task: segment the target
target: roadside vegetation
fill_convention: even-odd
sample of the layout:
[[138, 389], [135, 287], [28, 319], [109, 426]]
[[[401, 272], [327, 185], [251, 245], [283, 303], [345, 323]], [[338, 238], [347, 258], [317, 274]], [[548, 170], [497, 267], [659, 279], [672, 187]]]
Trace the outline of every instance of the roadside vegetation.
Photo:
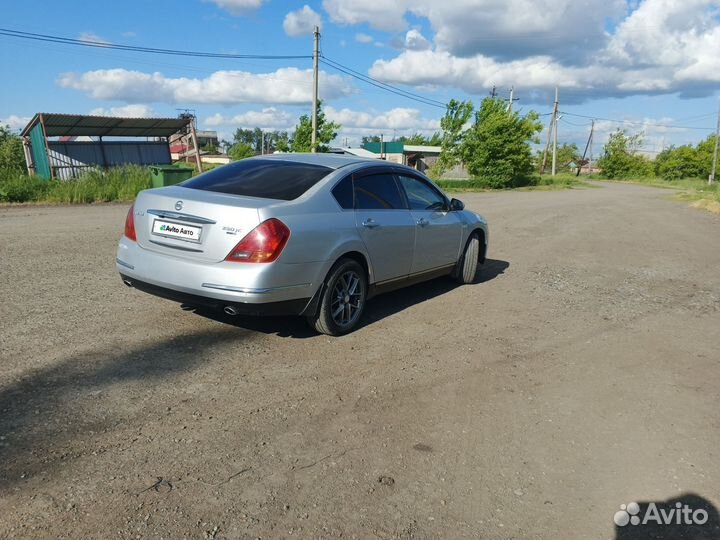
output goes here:
[[597, 164], [601, 172], [600, 178], [612, 180], [630, 181], [660, 187], [673, 188], [681, 191], [676, 197], [682, 200], [691, 201], [693, 206], [720, 213], [720, 192], [717, 181], [709, 185], [708, 178], [711, 173], [715, 141], [714, 133], [695, 145], [672, 146], [663, 150], [652, 161], [639, 150], [642, 144], [642, 133], [629, 134], [624, 130], [616, 130], [609, 138], [603, 149], [603, 153]]
[[[487, 97], [477, 109], [470, 101], [450, 100], [440, 124], [441, 130], [429, 137], [419, 134], [398, 138], [401, 143], [441, 146], [440, 158], [427, 172], [444, 189], [455, 192], [503, 189], [522, 189], [545, 190], [590, 187], [586, 180], [597, 179], [635, 182], [681, 190], [676, 197], [693, 202], [694, 206], [720, 212], [720, 191], [715, 184], [709, 185], [706, 180], [711, 170], [715, 139], [713, 134], [696, 145], [671, 146], [652, 159], [642, 152], [643, 134], [619, 129], [610, 135], [597, 162], [598, 174], [576, 176], [577, 167], [587, 165], [576, 144], [563, 144], [557, 147], [557, 175], [539, 174], [550, 157], [531, 149], [540, 142], [538, 135], [543, 130], [538, 113], [532, 110], [525, 113], [507, 110], [507, 104], [502, 99]], [[7, 128], [0, 126], [0, 202], [86, 203], [133, 199], [138, 191], [151, 187], [150, 173], [146, 167], [128, 166], [106, 170], [93, 169], [72, 181], [47, 181], [26, 175], [22, 141]], [[232, 159], [239, 160], [262, 153], [311, 151], [311, 117], [306, 114], [300, 117], [294, 131], [263, 132], [260, 128], [236, 130], [232, 142], [222, 141]], [[326, 152], [342, 126], [327, 119], [321, 101], [318, 105], [318, 124], [317, 151]], [[447, 174], [461, 164], [467, 169], [471, 179], [448, 179]], [[380, 142], [380, 136], [365, 136], [362, 142]]]
[[16, 172], [8, 174], [0, 171], [0, 202], [19, 203], [35, 202], [40, 203], [85, 203], [133, 200], [138, 192], [151, 186], [151, 177], [148, 168], [139, 166], [124, 166], [103, 170], [90, 170], [77, 179], [64, 181], [60, 180], [47, 181], [38, 177]]

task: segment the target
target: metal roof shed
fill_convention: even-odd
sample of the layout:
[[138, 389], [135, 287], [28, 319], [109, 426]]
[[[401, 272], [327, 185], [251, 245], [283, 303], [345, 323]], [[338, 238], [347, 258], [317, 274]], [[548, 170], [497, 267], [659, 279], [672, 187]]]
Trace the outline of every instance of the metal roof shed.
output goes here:
[[[135, 118], [43, 113], [37, 113], [22, 131], [27, 166], [29, 174], [36, 174], [46, 179], [55, 178], [67, 179], [75, 177], [84, 169], [98, 167], [109, 167], [126, 164], [150, 165], [171, 163], [168, 139], [173, 133], [194, 129], [191, 118]], [[103, 137], [132, 137], [136, 140], [122, 141], [104, 141]], [[78, 137], [98, 138], [80, 141], [74, 139]]]

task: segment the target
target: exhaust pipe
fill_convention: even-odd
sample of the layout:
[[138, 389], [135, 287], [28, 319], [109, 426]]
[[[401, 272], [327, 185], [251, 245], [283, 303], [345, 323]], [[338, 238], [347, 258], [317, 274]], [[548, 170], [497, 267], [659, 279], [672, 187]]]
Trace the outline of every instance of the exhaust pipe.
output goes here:
[[239, 314], [239, 310], [236, 307], [229, 305], [224, 308], [224, 313], [229, 314], [227, 315], [235, 316]]
[[132, 282], [131, 281], [127, 279], [124, 279], [122, 280], [125, 285], [132, 288], [133, 286]]
[[197, 309], [196, 306], [191, 305], [187, 304], [181, 304], [181, 310], [190, 312], [194, 312]]

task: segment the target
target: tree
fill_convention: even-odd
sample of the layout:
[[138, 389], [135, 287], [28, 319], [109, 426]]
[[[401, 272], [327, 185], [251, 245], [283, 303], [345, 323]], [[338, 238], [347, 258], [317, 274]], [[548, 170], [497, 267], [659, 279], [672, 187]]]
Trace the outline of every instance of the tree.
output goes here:
[[[502, 101], [488, 97], [484, 99], [475, 116], [474, 123], [461, 138], [458, 155], [465, 164], [472, 175], [481, 179], [490, 187], [515, 187], [532, 184], [535, 180], [533, 158], [530, 142], [539, 143], [537, 135], [542, 129], [538, 114], [532, 110], [523, 116], [518, 112], [508, 112], [506, 104]], [[461, 118], [457, 117], [456, 128]]]
[[22, 142], [21, 138], [10, 130], [9, 126], [4, 126], [0, 125], [0, 174], [15, 173], [22, 173], [26, 171], [25, 166], [25, 160]]
[[462, 142], [466, 126], [472, 117], [473, 109], [473, 104], [469, 101], [459, 101], [452, 99], [447, 105], [446, 112], [441, 121], [442, 136], [441, 147], [441, 153], [437, 163], [438, 173], [453, 167], [460, 162], [460, 143]]
[[377, 143], [381, 142], [381, 138], [380, 135], [373, 135], [371, 136], [363, 136], [361, 140], [361, 145], [365, 146], [363, 145], [370, 143]]
[[697, 152], [697, 157], [699, 169], [698, 176], [702, 178], [707, 179], [711, 172], [715, 143], [715, 134], [712, 134], [703, 141], [698, 144], [696, 148]]
[[433, 135], [427, 140], [426, 144], [430, 146], [441, 146], [442, 142], [442, 132], [438, 131], [437, 131], [433, 133]]
[[676, 180], [684, 178], [695, 178], [704, 176], [703, 165], [700, 158], [700, 154], [697, 149], [690, 145], [685, 145], [678, 147], [671, 147], [662, 151], [655, 159], [654, 166], [656, 175], [666, 180]]
[[570, 172], [571, 166], [574, 162], [575, 166], [580, 166], [580, 161], [582, 157], [576, 144], [569, 144], [565, 143], [557, 147], [556, 164], [557, 164], [556, 169], [561, 172]]
[[[322, 102], [318, 100], [317, 109], [317, 136], [316, 151], [321, 152], [328, 152], [328, 145], [336, 137], [341, 125], [327, 120], [322, 109]], [[302, 115], [292, 137], [291, 148], [292, 152], [308, 152], [312, 151], [312, 123], [311, 118], [307, 115]]]
[[236, 161], [251, 157], [255, 155], [253, 147], [249, 144], [241, 142], [238, 142], [229, 149], [228, 154], [232, 160]]
[[612, 179], [621, 178], [644, 177], [652, 175], [652, 165], [648, 159], [637, 153], [642, 143], [642, 134], [628, 135], [625, 130], [619, 129], [609, 136], [608, 142], [604, 146], [603, 153], [597, 164], [605, 177]]
[[264, 153], [271, 153], [275, 151], [285, 152], [289, 151], [289, 137], [287, 131], [279, 131], [275, 130], [264, 134]]
[[398, 142], [401, 142], [407, 145], [429, 145], [430, 143], [427, 137], [420, 133], [415, 133], [409, 136], [402, 136], [397, 139]]

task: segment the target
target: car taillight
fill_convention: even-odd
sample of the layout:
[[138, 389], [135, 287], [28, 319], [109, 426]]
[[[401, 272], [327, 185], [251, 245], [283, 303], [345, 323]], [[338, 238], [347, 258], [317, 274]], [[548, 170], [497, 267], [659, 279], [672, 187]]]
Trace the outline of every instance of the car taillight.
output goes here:
[[290, 231], [286, 225], [277, 219], [272, 218], [260, 224], [243, 238], [228, 255], [225, 260], [235, 262], [271, 262], [277, 259], [285, 246], [290, 236]]
[[137, 241], [135, 228], [134, 217], [134, 202], [130, 208], [127, 215], [125, 223], [124, 234], [127, 238], [133, 241]]

